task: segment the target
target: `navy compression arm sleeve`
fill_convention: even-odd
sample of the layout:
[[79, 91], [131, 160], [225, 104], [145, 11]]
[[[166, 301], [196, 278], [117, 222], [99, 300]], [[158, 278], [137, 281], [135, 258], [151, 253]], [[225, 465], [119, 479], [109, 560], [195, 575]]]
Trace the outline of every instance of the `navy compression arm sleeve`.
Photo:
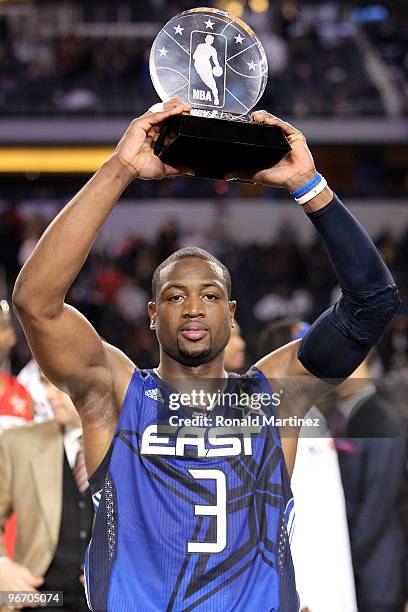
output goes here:
[[316, 320], [304, 338], [299, 348], [298, 357], [303, 366], [315, 376], [324, 379], [335, 379], [348, 377], [366, 357], [369, 351], [380, 339], [387, 326], [397, 312], [400, 302], [399, 295], [392, 276], [365, 230], [335, 195], [332, 202], [325, 207], [308, 215], [322, 238], [342, 290], [342, 298]]

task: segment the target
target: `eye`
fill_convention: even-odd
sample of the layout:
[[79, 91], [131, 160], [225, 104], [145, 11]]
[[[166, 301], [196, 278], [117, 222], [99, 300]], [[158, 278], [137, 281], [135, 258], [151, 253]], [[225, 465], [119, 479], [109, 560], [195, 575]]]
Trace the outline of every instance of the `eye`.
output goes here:
[[204, 297], [208, 299], [210, 301], [214, 301], [220, 298], [214, 294], [210, 293], [209, 293], [204, 296]]
[[184, 296], [180, 295], [175, 295], [168, 298], [168, 301], [179, 302], [184, 299]]

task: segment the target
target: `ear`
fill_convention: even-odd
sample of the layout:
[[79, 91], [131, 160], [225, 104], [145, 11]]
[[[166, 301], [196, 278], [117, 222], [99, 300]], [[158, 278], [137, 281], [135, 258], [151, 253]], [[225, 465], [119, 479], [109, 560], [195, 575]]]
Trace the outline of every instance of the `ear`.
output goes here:
[[236, 309], [236, 301], [234, 300], [230, 300], [229, 303], [229, 310], [230, 314], [231, 326], [233, 327], [235, 326], [234, 317]]
[[156, 309], [156, 303], [154, 302], [149, 302], [148, 305], [148, 312], [150, 320], [150, 329], [155, 329], [156, 320], [157, 316]]

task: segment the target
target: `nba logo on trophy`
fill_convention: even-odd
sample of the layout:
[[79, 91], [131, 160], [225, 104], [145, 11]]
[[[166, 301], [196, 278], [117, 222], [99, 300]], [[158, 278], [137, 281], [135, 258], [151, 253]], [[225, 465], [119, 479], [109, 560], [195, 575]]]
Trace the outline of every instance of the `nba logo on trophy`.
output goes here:
[[225, 101], [225, 85], [226, 69], [227, 39], [223, 34], [210, 33], [203, 31], [195, 30], [191, 32], [190, 43], [189, 86], [188, 95], [188, 99], [191, 104], [195, 106], [202, 106], [223, 108]]
[[176, 96], [191, 105], [191, 111], [169, 118], [161, 128], [153, 151], [165, 164], [193, 168], [197, 177], [223, 179], [227, 173], [241, 167], [256, 169], [269, 167], [278, 161], [290, 150], [290, 146], [282, 131], [274, 126], [262, 126], [252, 121], [249, 114], [263, 94], [267, 80], [267, 59], [261, 43], [249, 26], [236, 16], [215, 8], [198, 7], [183, 12], [170, 19], [158, 33], [151, 48], [149, 66], [153, 84], [162, 101], [167, 101]]
[[157, 35], [151, 49], [149, 64], [153, 83], [161, 99], [165, 101], [177, 96], [203, 112], [214, 112], [231, 113], [240, 116], [248, 114], [262, 95], [267, 81], [267, 62], [265, 53], [261, 44], [249, 27], [239, 19], [217, 9], [198, 8], [186, 11], [172, 18]]

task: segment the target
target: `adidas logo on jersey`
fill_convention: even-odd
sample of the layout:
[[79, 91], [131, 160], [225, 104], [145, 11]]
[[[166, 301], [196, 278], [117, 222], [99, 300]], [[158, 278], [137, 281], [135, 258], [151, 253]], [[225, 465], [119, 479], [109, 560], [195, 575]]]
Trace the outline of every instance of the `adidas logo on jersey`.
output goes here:
[[164, 401], [160, 390], [159, 388], [154, 388], [156, 389], [149, 389], [145, 391], [145, 395], [153, 400], [162, 402]]

